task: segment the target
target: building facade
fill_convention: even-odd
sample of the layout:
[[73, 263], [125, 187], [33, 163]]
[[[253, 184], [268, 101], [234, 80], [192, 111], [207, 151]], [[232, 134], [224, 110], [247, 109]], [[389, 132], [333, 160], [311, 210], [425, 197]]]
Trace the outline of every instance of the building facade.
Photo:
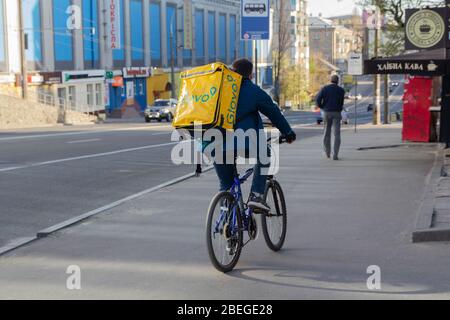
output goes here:
[[361, 44], [361, 40], [356, 33], [355, 29], [350, 28], [351, 21], [349, 16], [344, 16], [342, 17], [338, 17], [326, 19], [321, 17], [309, 17], [309, 37], [310, 51], [315, 53], [315, 58], [320, 59], [327, 63], [331, 69], [342, 72], [347, 72], [347, 61], [349, 53], [358, 49]]
[[169, 73], [173, 70], [177, 76], [181, 70], [215, 61], [222, 61], [228, 64], [238, 57], [253, 57], [252, 42], [241, 41], [239, 36], [240, 6], [239, 0], [0, 0], [0, 80], [4, 85], [17, 86], [21, 63], [20, 54], [19, 1], [22, 5], [23, 29], [26, 41], [25, 55], [28, 74], [27, 81], [31, 92], [38, 92], [39, 99], [46, 99], [83, 110], [104, 110], [117, 116], [142, 112], [148, 101], [154, 99], [154, 92], [149, 90], [148, 78], [153, 74]]
[[[259, 41], [258, 45], [259, 57], [258, 61], [259, 69], [259, 84], [265, 88], [273, 95], [273, 90], [274, 80], [272, 76], [276, 56], [283, 52], [284, 59], [283, 63], [285, 68], [296, 66], [298, 77], [296, 81], [298, 84], [298, 92], [304, 89], [308, 86], [309, 78], [309, 28], [307, 10], [308, 1], [304, 0], [271, 0], [271, 17], [270, 22], [271, 38], [267, 41]], [[279, 47], [281, 42], [281, 48]]]

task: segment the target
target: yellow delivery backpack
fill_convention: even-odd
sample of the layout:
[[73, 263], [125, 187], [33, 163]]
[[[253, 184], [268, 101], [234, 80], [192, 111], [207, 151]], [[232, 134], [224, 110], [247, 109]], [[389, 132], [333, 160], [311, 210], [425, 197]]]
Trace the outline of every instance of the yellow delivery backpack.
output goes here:
[[228, 68], [225, 64], [217, 62], [208, 65], [197, 67], [181, 73], [181, 85], [179, 98], [172, 125], [178, 129], [194, 129], [194, 124], [202, 125], [202, 129], [207, 129], [215, 127], [222, 128], [228, 130], [233, 130], [236, 120], [236, 113], [242, 77]]

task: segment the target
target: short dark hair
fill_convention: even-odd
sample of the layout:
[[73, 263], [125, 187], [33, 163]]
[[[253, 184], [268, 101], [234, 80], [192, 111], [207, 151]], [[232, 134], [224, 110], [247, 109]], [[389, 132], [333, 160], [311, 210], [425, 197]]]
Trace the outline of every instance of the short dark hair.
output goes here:
[[339, 82], [339, 76], [337, 75], [332, 75], [331, 78], [331, 83], [338, 84]]
[[233, 70], [245, 78], [249, 78], [252, 74], [253, 70], [253, 64], [248, 59], [242, 58], [234, 61], [232, 65]]

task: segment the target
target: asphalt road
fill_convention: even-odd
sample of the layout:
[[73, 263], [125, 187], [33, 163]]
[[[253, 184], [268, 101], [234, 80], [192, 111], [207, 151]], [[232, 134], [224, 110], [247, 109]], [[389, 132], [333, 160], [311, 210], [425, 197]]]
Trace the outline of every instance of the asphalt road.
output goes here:
[[[171, 129], [167, 124], [146, 124], [142, 121], [134, 123], [112, 123], [103, 125], [0, 131], [0, 247], [18, 238], [33, 236], [40, 230], [108, 204], [136, 193], [194, 171], [193, 165], [176, 166], [171, 161], [170, 155], [173, 145], [170, 139]], [[308, 130], [296, 129], [300, 138], [320, 134], [320, 130]], [[307, 123], [309, 118], [288, 116], [289, 120], [293, 126]]]

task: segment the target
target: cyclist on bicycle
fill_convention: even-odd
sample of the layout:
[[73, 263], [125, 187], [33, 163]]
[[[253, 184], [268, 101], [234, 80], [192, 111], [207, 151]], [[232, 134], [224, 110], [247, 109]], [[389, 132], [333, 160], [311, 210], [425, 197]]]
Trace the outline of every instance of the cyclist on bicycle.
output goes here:
[[[283, 115], [280, 110], [267, 93], [251, 81], [253, 70], [253, 65], [248, 59], [239, 59], [233, 62], [233, 70], [243, 77], [237, 108], [236, 121], [235, 130], [240, 129], [244, 131], [253, 130], [257, 132], [264, 129], [263, 122], [259, 113], [260, 112], [266, 116], [285, 138], [287, 143], [293, 143], [296, 139], [296, 135]], [[248, 206], [253, 209], [255, 213], [262, 213], [270, 211], [270, 207], [264, 201], [263, 196], [265, 191], [267, 176], [262, 174], [261, 169], [271, 166], [268, 164], [262, 164], [259, 158], [259, 151], [254, 169], [254, 174]], [[214, 166], [220, 182], [220, 191], [226, 191], [232, 187], [234, 180], [234, 164], [229, 163], [221, 164], [214, 162]], [[259, 139], [259, 133], [255, 136]]]

